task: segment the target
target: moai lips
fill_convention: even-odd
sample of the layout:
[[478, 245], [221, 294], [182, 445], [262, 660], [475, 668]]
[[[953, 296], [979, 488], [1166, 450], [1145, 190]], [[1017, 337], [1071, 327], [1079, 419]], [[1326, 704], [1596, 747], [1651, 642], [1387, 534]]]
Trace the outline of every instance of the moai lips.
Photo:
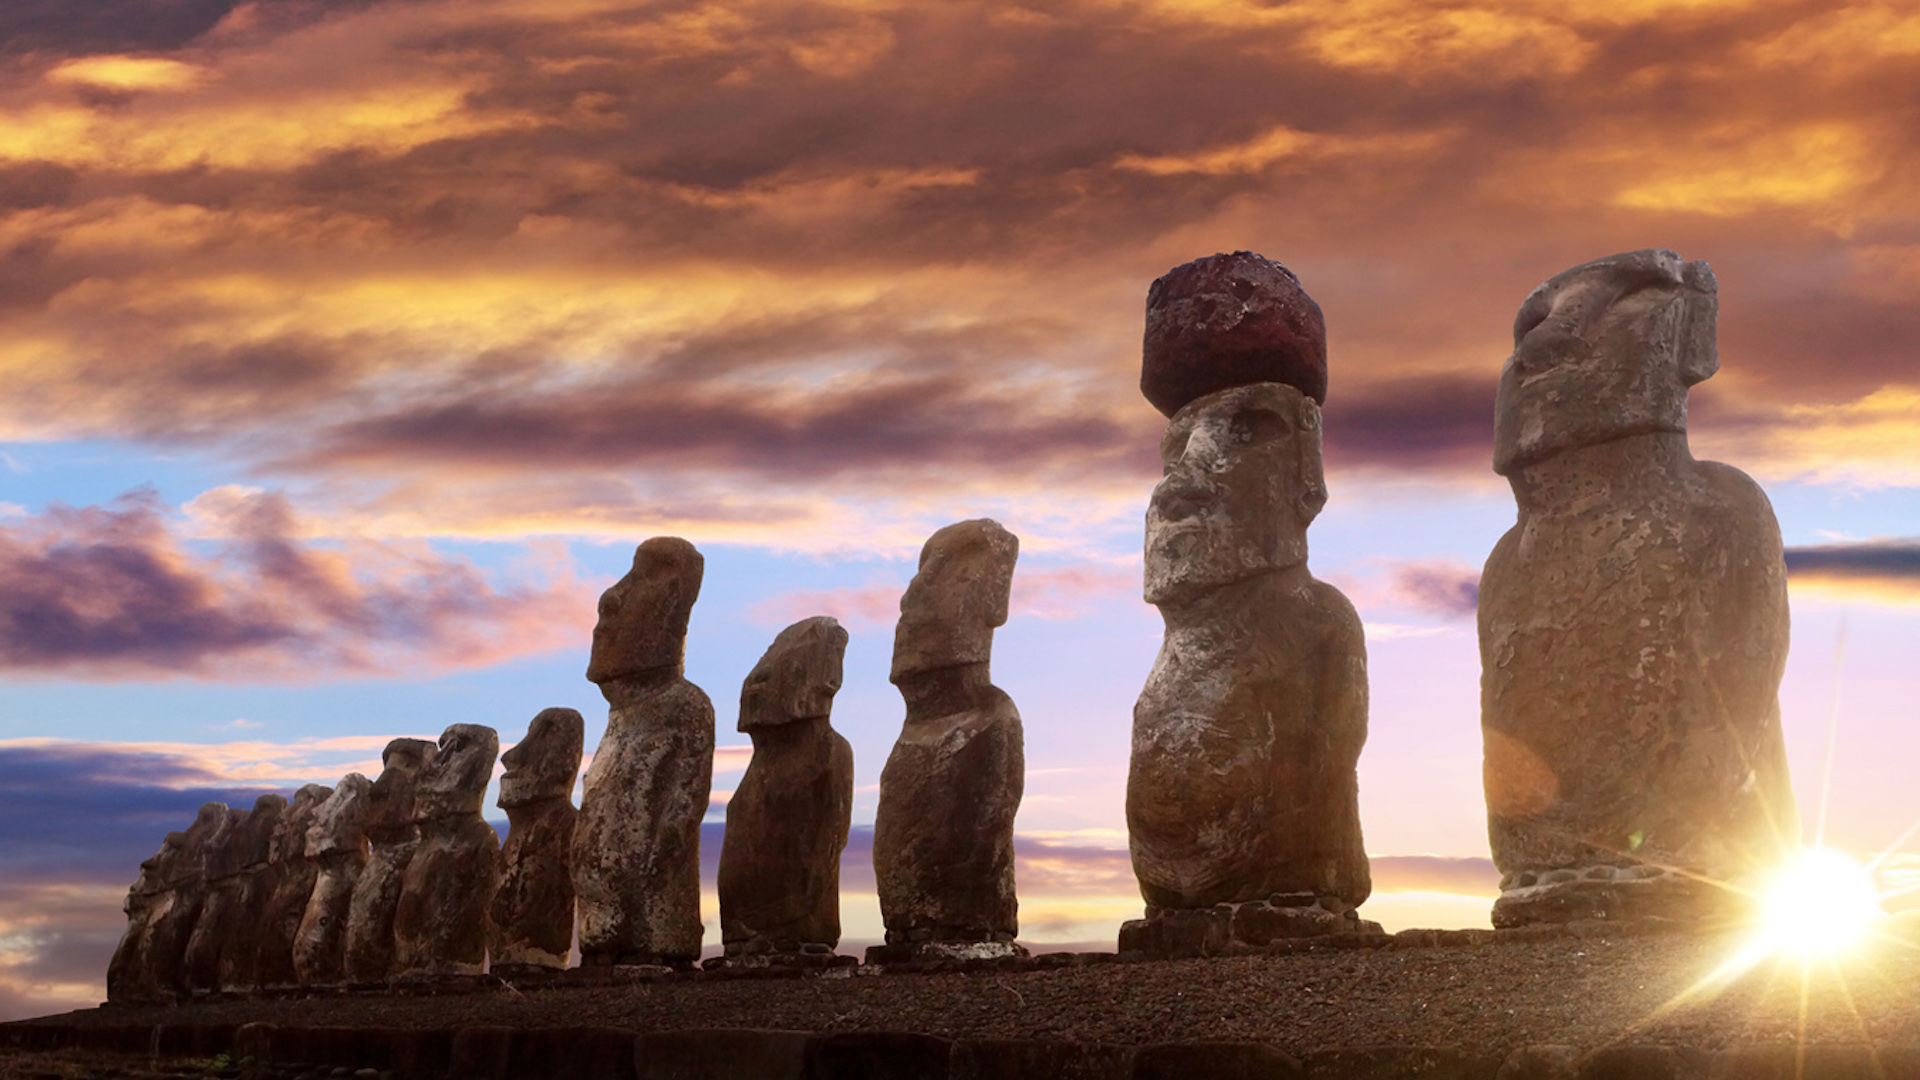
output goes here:
[[317, 807], [306, 840], [308, 858], [318, 863], [318, 877], [295, 938], [294, 963], [301, 985], [322, 987], [342, 985], [345, 981], [345, 950], [353, 893], [368, 859], [367, 823], [372, 783], [356, 772], [343, 778], [328, 798]]
[[420, 834], [419, 845], [406, 869], [394, 917], [396, 975], [417, 980], [482, 974], [486, 962], [489, 912], [500, 871], [498, 834], [480, 817], [484, 795], [498, 751], [497, 733], [484, 725], [454, 724], [442, 732], [436, 752], [416, 780], [413, 815]]
[[[1135, 708], [1127, 803], [1131, 856], [1150, 917], [1122, 928], [1122, 948], [1174, 955], [1367, 926], [1350, 913], [1370, 894], [1369, 870], [1359, 827], [1356, 764], [1367, 733], [1367, 686], [1363, 629], [1349, 601], [1307, 571], [1307, 529], [1327, 499], [1320, 449], [1324, 362], [1323, 336], [1317, 310], [1285, 269], [1244, 253], [1188, 264], [1156, 282], [1150, 295], [1145, 387], [1165, 365], [1163, 341], [1180, 342], [1184, 374], [1196, 391], [1173, 410], [1161, 447], [1165, 472], [1146, 514], [1144, 594], [1166, 621], [1164, 643]], [[1312, 320], [1273, 318], [1272, 326], [1306, 326], [1312, 333], [1275, 336], [1264, 353], [1249, 345], [1261, 334], [1219, 313], [1229, 295], [1249, 311], [1312, 312]], [[1259, 273], [1233, 275], [1252, 258]]]
[[498, 805], [507, 812], [511, 829], [503, 853], [504, 870], [491, 909], [491, 966], [497, 973], [518, 968], [564, 969], [574, 930], [574, 901], [571, 848], [577, 815], [570, 799], [583, 756], [584, 720], [576, 710], [550, 707], [535, 716], [524, 739], [504, 755]]
[[780, 632], [743, 684], [738, 728], [754, 742], [752, 759], [728, 804], [718, 880], [722, 936], [728, 956], [831, 952], [839, 940], [839, 865], [851, 822], [853, 763], [851, 746], [829, 726], [830, 705], [841, 684], [848, 633], [832, 618], [818, 617], [799, 621]]
[[354, 889], [349, 910], [345, 955], [345, 977], [351, 985], [376, 985], [394, 975], [394, 914], [404, 887], [404, 874], [418, 847], [421, 833], [414, 819], [415, 793], [419, 778], [436, 751], [436, 743], [422, 739], [402, 738], [389, 741], [383, 752], [383, 770], [368, 790], [366, 825], [370, 855]]
[[1555, 276], [1528, 296], [1515, 322], [1515, 348], [1502, 370], [1496, 407], [1494, 470], [1509, 478], [1519, 517], [1488, 558], [1479, 593], [1484, 773], [1493, 859], [1504, 875], [1496, 926], [1587, 918], [1693, 919], [1726, 913], [1730, 898], [1695, 881], [1740, 882], [1768, 869], [1799, 835], [1780, 726], [1778, 691], [1788, 644], [1788, 608], [1780, 533], [1765, 494], [1738, 469], [1692, 458], [1685, 433], [1687, 389], [1715, 372], [1716, 283], [1709, 267], [1665, 251], [1642, 251], [1596, 260]]
[[699, 825], [709, 806], [715, 717], [708, 696], [683, 677], [686, 629], [700, 588], [704, 561], [694, 546], [679, 538], [655, 537], [638, 546], [631, 571], [602, 595], [587, 674], [610, 704], [608, 726], [587, 773], [572, 851], [582, 964], [692, 964], [698, 957], [703, 933], [699, 912]]
[[902, 598], [891, 677], [906, 701], [907, 719], [882, 773], [875, 826], [874, 863], [888, 945], [875, 951], [881, 960], [913, 952], [964, 955], [1012, 954], [1018, 926], [1011, 833], [1024, 783], [1023, 735], [1019, 713], [1008, 696], [988, 680], [993, 629], [1005, 623], [1018, 539], [994, 521], [976, 518], [937, 530], [923, 548], [917, 573]]

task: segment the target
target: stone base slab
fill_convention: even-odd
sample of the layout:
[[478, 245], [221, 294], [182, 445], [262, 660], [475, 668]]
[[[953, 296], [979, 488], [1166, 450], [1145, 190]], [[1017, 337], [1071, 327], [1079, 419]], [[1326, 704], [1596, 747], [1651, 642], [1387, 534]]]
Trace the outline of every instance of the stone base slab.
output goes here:
[[889, 965], [956, 962], [1022, 960], [1029, 956], [1028, 950], [1012, 941], [959, 942], [951, 941], [919, 941], [870, 946], [866, 951], [865, 963], [869, 965]]
[[1675, 871], [1648, 865], [1619, 867], [1604, 865], [1511, 873], [1503, 881], [1503, 890], [1493, 906], [1492, 921], [1495, 928], [1508, 929], [1531, 925], [1586, 921], [1702, 924], [1732, 919], [1740, 914], [1738, 894]]
[[1150, 908], [1145, 918], [1125, 922], [1119, 931], [1118, 949], [1122, 955], [1138, 955], [1153, 959], [1179, 959], [1262, 951], [1279, 942], [1351, 934], [1384, 935], [1379, 924], [1359, 917], [1356, 911], [1337, 902], [1324, 903], [1304, 894], [1192, 909]]

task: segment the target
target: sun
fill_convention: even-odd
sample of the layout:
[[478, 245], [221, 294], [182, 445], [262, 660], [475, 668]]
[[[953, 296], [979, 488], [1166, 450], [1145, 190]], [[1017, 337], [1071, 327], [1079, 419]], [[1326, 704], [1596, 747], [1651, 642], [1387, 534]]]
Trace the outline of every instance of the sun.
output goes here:
[[1838, 957], [1859, 949], [1873, 934], [1885, 916], [1871, 870], [1840, 850], [1816, 846], [1802, 849], [1775, 874], [1758, 895], [1758, 917], [1746, 951], [1809, 960]]

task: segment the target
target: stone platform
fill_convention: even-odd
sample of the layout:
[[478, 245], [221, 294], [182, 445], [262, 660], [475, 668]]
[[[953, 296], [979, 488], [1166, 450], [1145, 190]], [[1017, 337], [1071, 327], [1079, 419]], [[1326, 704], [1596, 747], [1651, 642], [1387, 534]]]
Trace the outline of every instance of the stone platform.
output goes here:
[[[1149, 908], [1145, 918], [1123, 923], [1117, 942], [1120, 954], [1150, 959], [1179, 959], [1253, 954], [1290, 941], [1346, 935], [1379, 936], [1384, 932], [1378, 923], [1359, 918], [1357, 911], [1337, 900], [1322, 900], [1309, 893], [1279, 894], [1263, 900], [1219, 904], [1199, 909]], [[1367, 942], [1353, 942], [1362, 948]]]

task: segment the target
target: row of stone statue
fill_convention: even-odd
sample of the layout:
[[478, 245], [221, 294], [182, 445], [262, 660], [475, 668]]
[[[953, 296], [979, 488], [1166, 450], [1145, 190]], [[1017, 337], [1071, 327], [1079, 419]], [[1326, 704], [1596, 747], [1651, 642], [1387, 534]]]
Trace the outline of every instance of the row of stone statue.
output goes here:
[[[201, 992], [378, 985], [393, 981], [565, 967], [576, 929], [583, 964], [689, 964], [700, 955], [699, 827], [709, 808], [715, 717], [707, 696], [683, 677], [684, 639], [704, 560], [686, 540], [658, 537], [639, 546], [631, 572], [602, 597], [588, 674], [612, 705], [606, 732], [589, 769], [579, 811], [570, 800], [583, 755], [584, 719], [572, 709], [545, 709], [504, 757], [498, 802], [510, 821], [504, 850], [480, 811], [499, 741], [491, 727], [456, 723], [439, 740], [393, 739], [376, 781], [351, 773], [333, 788], [308, 784], [289, 799], [263, 795], [248, 813], [210, 802], [186, 832], [169, 834], [127, 896], [128, 927], [108, 971], [110, 1001], [165, 1000]], [[1012, 829], [1023, 783], [1021, 720], [1008, 697], [987, 681], [993, 629], [1004, 622], [1018, 541], [995, 521], [952, 524], [931, 537], [902, 603], [892, 674], [908, 704], [905, 729], [883, 772], [873, 854], [889, 948], [903, 954], [1005, 955], [1016, 951]], [[839, 939], [839, 865], [852, 818], [852, 747], [829, 726], [849, 635], [833, 618], [811, 617], [783, 630], [743, 683], [738, 726], [755, 750], [728, 808], [718, 881], [725, 953], [743, 963], [831, 958]]]
[[[1520, 518], [1491, 554], [1479, 587], [1484, 775], [1492, 856], [1503, 875], [1495, 925], [1583, 918], [1700, 918], [1723, 896], [1700, 882], [1737, 883], [1768, 868], [1798, 836], [1776, 701], [1788, 638], [1780, 531], [1762, 490], [1737, 469], [1691, 458], [1685, 432], [1687, 389], [1715, 372], [1716, 283], [1706, 264], [1648, 250], [1586, 263], [1546, 281], [1523, 303], [1497, 390], [1493, 463], [1514, 488]], [[1307, 571], [1307, 528], [1327, 501], [1320, 421], [1328, 384], [1324, 317], [1287, 268], [1241, 251], [1178, 266], [1149, 289], [1141, 390], [1169, 418], [1145, 529], [1144, 595], [1165, 618], [1164, 642], [1135, 707], [1126, 807], [1132, 861], [1148, 911], [1121, 929], [1121, 949], [1173, 956], [1372, 926], [1355, 913], [1371, 889], [1355, 779], [1369, 712], [1364, 629], [1352, 604]], [[397, 741], [380, 780], [301, 790], [290, 806], [270, 796], [246, 816], [215, 807], [147, 867], [132, 896], [118, 985], [240, 988], [478, 970], [489, 947], [496, 966], [562, 964], [575, 900], [583, 964], [687, 964], [699, 954], [698, 829], [708, 807], [715, 723], [708, 698], [684, 678], [684, 641], [704, 562], [686, 540], [657, 537], [639, 546], [631, 572], [602, 596], [588, 673], [612, 706], [576, 818], [567, 798], [580, 755], [579, 715], [550, 709], [508, 759], [500, 797], [512, 823], [499, 891], [493, 833], [477, 813], [495, 747], [491, 730], [456, 724], [439, 745]], [[1012, 828], [1023, 785], [1021, 720], [987, 675], [993, 629], [1005, 622], [1018, 541], [995, 522], [975, 519], [935, 533], [901, 602], [891, 676], [906, 700], [906, 723], [881, 776], [874, 857], [889, 958], [1016, 952]], [[744, 684], [739, 725], [754, 740], [753, 760], [728, 807], [719, 883], [724, 946], [733, 955], [830, 953], [838, 937], [837, 868], [851, 813], [851, 750], [827, 725], [847, 635], [823, 617], [785, 629]]]

